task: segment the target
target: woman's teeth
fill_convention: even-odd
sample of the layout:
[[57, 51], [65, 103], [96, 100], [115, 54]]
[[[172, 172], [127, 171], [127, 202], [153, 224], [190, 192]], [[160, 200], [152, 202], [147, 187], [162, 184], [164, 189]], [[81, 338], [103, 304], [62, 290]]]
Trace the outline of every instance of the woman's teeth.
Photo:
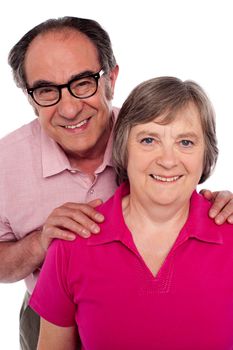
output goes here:
[[172, 182], [178, 180], [180, 176], [168, 177], [163, 177], [156, 175], [152, 175], [154, 174], [150, 175], [156, 180], [164, 182]]

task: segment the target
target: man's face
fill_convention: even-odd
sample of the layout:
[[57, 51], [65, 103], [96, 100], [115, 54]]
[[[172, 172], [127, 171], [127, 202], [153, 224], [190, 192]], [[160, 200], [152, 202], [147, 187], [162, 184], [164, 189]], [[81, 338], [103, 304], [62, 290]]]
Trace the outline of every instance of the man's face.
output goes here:
[[[99, 79], [97, 92], [91, 97], [84, 99], [79, 99], [72, 96], [66, 88], [62, 89], [62, 96], [60, 101], [56, 105], [48, 107], [43, 107], [38, 105], [32, 100], [31, 102], [37, 113], [41, 125], [45, 132], [60, 145], [70, 159], [75, 163], [75, 159], [101, 157], [104, 152], [111, 128], [111, 98], [109, 95], [113, 96], [115, 82], [118, 71], [118, 66], [109, 75], [109, 80], [104, 75]], [[101, 69], [96, 48], [86, 36], [78, 32], [69, 30], [65, 32], [51, 32], [38, 36], [32, 41], [25, 58], [25, 70], [28, 86], [32, 88], [40, 86], [40, 83], [54, 85], [65, 84], [75, 76], [87, 72], [88, 74], [99, 72]]]

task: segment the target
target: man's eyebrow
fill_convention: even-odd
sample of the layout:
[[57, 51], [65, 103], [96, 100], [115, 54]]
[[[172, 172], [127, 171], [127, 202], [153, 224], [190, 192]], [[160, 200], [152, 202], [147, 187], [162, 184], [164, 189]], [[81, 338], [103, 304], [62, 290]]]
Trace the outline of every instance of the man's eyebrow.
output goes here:
[[36, 88], [48, 86], [57, 86], [65, 84], [72, 80], [84, 78], [85, 77], [96, 73], [96, 72], [88, 70], [86, 71], [84, 71], [78, 74], [75, 74], [70, 77], [68, 81], [67, 81], [62, 84], [58, 84], [52, 81], [42, 80], [36, 80], [32, 85], [30, 88]]
[[72, 75], [69, 80], [70, 82], [70, 80], [79, 79], [83, 78], [87, 76], [92, 75], [96, 73], [96, 71], [92, 71], [89, 70], [82, 72], [78, 74]]
[[30, 89], [30, 88], [32, 89], [45, 86], [55, 85], [55, 84], [49, 81], [43, 80], [36, 80], [30, 87], [26, 87]]

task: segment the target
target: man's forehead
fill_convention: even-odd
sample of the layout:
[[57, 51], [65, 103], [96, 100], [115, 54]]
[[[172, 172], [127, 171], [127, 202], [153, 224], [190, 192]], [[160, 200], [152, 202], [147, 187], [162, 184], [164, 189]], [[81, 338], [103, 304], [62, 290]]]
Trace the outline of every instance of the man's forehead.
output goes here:
[[69, 80], [74, 75], [80, 74], [87, 71], [93, 72], [97, 72], [100, 68], [98, 53], [96, 48], [92, 42], [86, 36], [79, 32], [74, 30], [60, 31], [55, 30], [38, 35], [32, 42], [25, 57], [25, 70], [30, 87], [36, 80], [48, 80], [54, 83], [61, 84]]
[[76, 41], [81, 43], [84, 44], [92, 46], [96, 48], [94, 44], [91, 40], [89, 40], [91, 39], [81, 32], [75, 29], [66, 27], [61, 28], [51, 29], [45, 32], [43, 32], [37, 35], [32, 41], [29, 47], [29, 48], [42, 42], [42, 43], [58, 41], [58, 42], [69, 41]]

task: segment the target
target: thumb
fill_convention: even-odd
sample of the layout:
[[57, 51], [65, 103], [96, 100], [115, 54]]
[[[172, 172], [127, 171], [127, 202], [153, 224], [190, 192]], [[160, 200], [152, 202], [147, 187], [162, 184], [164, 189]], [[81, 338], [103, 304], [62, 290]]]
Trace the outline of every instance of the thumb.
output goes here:
[[200, 192], [207, 200], [212, 201], [214, 200], [214, 193], [209, 190], [205, 189], [202, 189]]
[[100, 199], [96, 199], [94, 200], [93, 200], [87, 203], [89, 205], [93, 208], [94, 208], [102, 204], [104, 202]]

